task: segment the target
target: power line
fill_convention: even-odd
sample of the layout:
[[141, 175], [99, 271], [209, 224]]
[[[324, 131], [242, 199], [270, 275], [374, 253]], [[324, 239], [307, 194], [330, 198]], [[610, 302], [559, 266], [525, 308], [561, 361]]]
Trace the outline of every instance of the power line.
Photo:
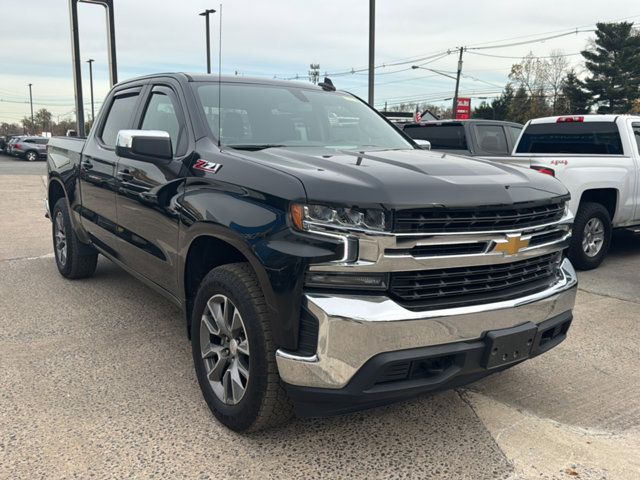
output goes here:
[[505, 44], [498, 45], [494, 45], [478, 47], [467, 47], [467, 50], [482, 50], [489, 49], [504, 48], [529, 44], [534, 43], [543, 42], [547, 40], [559, 38], [580, 33], [586, 33], [595, 31], [595, 29], [582, 30], [576, 29], [571, 31], [541, 38]]
[[[496, 58], [515, 59], [521, 59], [525, 56], [513, 56], [499, 55], [482, 53], [480, 52], [470, 51], [467, 53], [474, 55], [478, 55], [488, 57]], [[567, 57], [581, 55], [581, 52], [565, 54], [552, 55], [542, 56], [533, 56], [537, 59], [542, 59], [558, 57]]]

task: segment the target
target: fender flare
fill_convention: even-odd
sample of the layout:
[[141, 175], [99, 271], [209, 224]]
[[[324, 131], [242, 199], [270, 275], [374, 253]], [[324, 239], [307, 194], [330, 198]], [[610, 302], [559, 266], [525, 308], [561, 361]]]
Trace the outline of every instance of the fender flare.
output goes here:
[[202, 237], [210, 237], [225, 242], [238, 251], [245, 257], [255, 273], [267, 304], [273, 333], [277, 336], [279, 329], [276, 323], [278, 309], [274, 291], [265, 268], [241, 235], [226, 227], [212, 222], [200, 221], [191, 225], [186, 229], [181, 229], [180, 235], [179, 262], [177, 270], [180, 300], [183, 306], [183, 312], [189, 333], [191, 320], [185, 284], [186, 262], [190, 248], [195, 240]]

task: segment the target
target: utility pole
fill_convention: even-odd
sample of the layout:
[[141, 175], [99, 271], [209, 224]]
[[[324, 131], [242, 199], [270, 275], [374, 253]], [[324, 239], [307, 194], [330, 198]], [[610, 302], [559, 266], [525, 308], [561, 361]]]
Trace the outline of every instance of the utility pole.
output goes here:
[[[33, 129], [35, 127], [34, 122], [33, 103], [32, 94], [32, 85], [30, 82], [28, 85], [29, 89], [30, 99], [31, 122], [31, 128]], [[33, 133], [35, 132], [31, 132], [29, 133]]]
[[92, 114], [92, 122], [94, 121], [95, 117], [94, 101], [93, 82], [92, 68], [92, 64], [94, 61], [94, 59], [90, 59], [86, 61], [89, 65], [90, 83], [91, 110]]
[[368, 79], [368, 102], [371, 107], [373, 107], [374, 101], [374, 73], [375, 65], [374, 67], [375, 57], [375, 0], [370, 0], [369, 5], [369, 56]]
[[311, 63], [309, 67], [310, 68], [308, 73], [310, 82], [317, 85], [319, 79], [320, 71], [320, 66], [319, 64], [315, 64]]
[[213, 9], [208, 9], [203, 12], [199, 13], [199, 16], [205, 16], [206, 40], [206, 45], [207, 67], [207, 73], [210, 74], [211, 72], [211, 55], [210, 32], [210, 22], [209, 15], [217, 11]]
[[459, 47], [459, 56], [457, 72], [456, 79], [455, 92], [453, 100], [453, 105], [452, 118], [455, 119], [457, 112], [458, 97], [459, 91], [459, 86], [463, 62], [462, 58], [463, 58], [464, 47]]

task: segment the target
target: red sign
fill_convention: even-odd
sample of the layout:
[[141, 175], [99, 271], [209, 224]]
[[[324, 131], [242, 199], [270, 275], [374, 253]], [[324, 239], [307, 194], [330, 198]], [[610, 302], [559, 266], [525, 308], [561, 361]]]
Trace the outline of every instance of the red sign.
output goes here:
[[456, 112], [455, 119], [471, 119], [471, 98], [467, 98], [459, 97], [458, 99]]

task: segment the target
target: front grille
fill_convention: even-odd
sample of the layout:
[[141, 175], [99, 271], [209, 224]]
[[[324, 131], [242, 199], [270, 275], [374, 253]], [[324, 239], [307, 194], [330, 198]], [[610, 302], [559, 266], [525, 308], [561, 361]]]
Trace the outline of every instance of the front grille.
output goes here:
[[408, 249], [386, 249], [385, 254], [389, 256], [400, 255], [409, 255], [417, 258], [422, 257], [441, 256], [462, 255], [479, 254], [485, 252], [487, 249], [487, 242], [478, 242], [476, 243], [442, 244], [418, 246]]
[[397, 233], [444, 233], [507, 230], [529, 228], [557, 221], [561, 219], [564, 213], [565, 201], [559, 201], [552, 203], [538, 204], [514, 205], [507, 207], [480, 207], [471, 209], [459, 208], [443, 208], [435, 207], [431, 208], [399, 210], [395, 212], [393, 230]]
[[532, 237], [528, 245], [531, 247], [559, 241], [567, 235], [567, 232], [563, 230], [556, 230], [548, 232]]
[[389, 292], [392, 297], [407, 309], [419, 311], [475, 305], [496, 302], [524, 296], [544, 290], [558, 281], [561, 252], [550, 254], [510, 263], [493, 265], [391, 273]]

